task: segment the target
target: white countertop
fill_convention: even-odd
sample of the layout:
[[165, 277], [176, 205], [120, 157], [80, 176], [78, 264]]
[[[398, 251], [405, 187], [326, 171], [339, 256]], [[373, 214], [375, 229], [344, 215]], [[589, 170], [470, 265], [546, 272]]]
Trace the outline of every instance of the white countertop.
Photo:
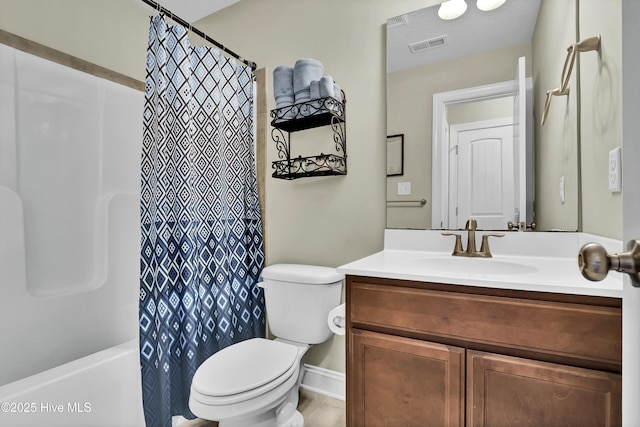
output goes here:
[[[602, 281], [593, 282], [583, 278], [578, 268], [577, 255], [580, 245], [586, 241], [598, 241], [611, 251], [619, 251], [620, 242], [580, 233], [507, 233], [504, 239], [491, 240], [493, 259], [452, 257], [453, 238], [443, 240], [439, 232], [429, 231], [414, 231], [388, 230], [385, 234], [385, 250], [339, 267], [338, 271], [344, 274], [374, 277], [504, 289], [613, 297], [622, 298], [622, 273], [612, 272]], [[476, 236], [481, 236], [484, 232], [478, 231]], [[445, 244], [452, 248], [443, 250]], [[466, 235], [463, 240], [466, 247]]]

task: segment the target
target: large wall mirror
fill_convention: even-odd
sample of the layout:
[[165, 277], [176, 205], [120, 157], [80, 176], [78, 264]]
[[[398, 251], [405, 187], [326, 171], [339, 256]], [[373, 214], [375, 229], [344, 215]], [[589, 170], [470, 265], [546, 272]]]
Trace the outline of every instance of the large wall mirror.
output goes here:
[[[592, 176], [591, 166], [606, 167], [605, 153], [597, 162], [585, 162], [585, 148], [580, 145], [581, 126], [579, 100], [592, 97], [582, 92], [597, 90], [592, 82], [602, 82], [602, 75], [589, 76], [589, 81], [580, 88], [578, 67], [571, 77], [569, 95], [554, 98], [544, 127], [540, 122], [546, 91], [558, 87], [568, 47], [579, 39], [578, 24], [602, 13], [590, 2], [546, 0], [509, 0], [493, 11], [480, 11], [475, 0], [467, 0], [467, 11], [457, 19], [443, 20], [438, 16], [439, 4], [391, 18], [387, 22], [387, 135], [404, 135], [403, 175], [387, 176], [387, 227], [415, 229], [460, 229], [469, 217], [475, 217], [483, 229], [508, 229], [510, 223], [537, 223], [537, 230], [583, 231], [583, 201], [584, 175]], [[601, 74], [602, 67], [619, 59], [608, 56], [610, 49], [581, 59]], [[616, 237], [618, 226], [600, 231], [597, 223], [591, 232]], [[621, 197], [603, 189], [604, 196], [614, 198], [614, 205], [621, 205]], [[616, 29], [597, 28], [598, 33], [620, 31]], [[612, 48], [616, 43], [610, 36], [605, 42]], [[608, 144], [620, 145], [619, 139]]]

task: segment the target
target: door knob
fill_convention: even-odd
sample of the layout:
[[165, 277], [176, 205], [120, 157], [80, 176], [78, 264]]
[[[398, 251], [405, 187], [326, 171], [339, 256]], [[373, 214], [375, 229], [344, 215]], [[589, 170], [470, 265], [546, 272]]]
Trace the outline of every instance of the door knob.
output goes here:
[[627, 273], [631, 278], [632, 285], [635, 287], [640, 287], [640, 240], [630, 240], [627, 245], [627, 252], [610, 255], [606, 251], [600, 244], [594, 243], [588, 243], [583, 245], [578, 256], [578, 262], [581, 273], [587, 279], [593, 281], [599, 281], [604, 279], [610, 270]]

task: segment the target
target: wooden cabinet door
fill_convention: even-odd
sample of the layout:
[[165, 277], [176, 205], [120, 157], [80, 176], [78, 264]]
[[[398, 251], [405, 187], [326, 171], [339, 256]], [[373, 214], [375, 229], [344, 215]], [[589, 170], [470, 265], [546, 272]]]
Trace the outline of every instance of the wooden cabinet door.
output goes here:
[[348, 425], [352, 427], [372, 427], [381, 426], [404, 427], [443, 427], [464, 425], [464, 349], [434, 343], [355, 329], [350, 329], [349, 334], [349, 350], [351, 354], [349, 360], [348, 393]]
[[501, 426], [536, 427], [545, 426], [584, 427], [621, 426], [621, 376], [604, 372], [547, 363], [489, 353], [467, 350], [467, 425], [473, 427], [488, 426], [497, 427]]

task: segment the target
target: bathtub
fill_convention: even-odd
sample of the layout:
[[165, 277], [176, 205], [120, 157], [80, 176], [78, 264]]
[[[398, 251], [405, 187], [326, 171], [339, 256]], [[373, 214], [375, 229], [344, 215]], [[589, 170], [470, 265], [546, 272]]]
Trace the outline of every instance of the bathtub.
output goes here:
[[95, 426], [110, 427], [144, 427], [138, 344], [137, 339], [121, 344], [0, 387], [0, 426], [34, 426], [85, 427]]

